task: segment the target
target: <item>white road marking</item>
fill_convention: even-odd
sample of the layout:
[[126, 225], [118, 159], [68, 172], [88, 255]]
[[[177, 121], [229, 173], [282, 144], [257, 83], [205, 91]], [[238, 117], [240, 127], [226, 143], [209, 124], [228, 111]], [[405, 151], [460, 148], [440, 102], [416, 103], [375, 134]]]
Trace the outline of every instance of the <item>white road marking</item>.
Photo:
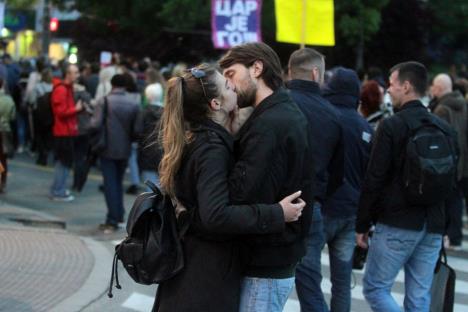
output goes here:
[[129, 309], [140, 312], [146, 312], [151, 311], [154, 301], [154, 297], [149, 296], [134, 292], [129, 297], [121, 306]]

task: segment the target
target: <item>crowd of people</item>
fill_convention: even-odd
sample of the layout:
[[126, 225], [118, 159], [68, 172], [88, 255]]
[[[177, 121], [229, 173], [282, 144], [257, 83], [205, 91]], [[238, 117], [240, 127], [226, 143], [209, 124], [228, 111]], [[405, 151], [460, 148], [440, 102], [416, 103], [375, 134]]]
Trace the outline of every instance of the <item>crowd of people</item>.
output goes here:
[[[429, 311], [431, 281], [441, 247], [459, 250], [462, 242], [463, 214], [468, 195], [468, 172], [467, 77], [465, 71], [437, 74], [427, 89], [429, 78], [424, 64], [412, 61], [396, 64], [388, 76], [376, 68], [362, 76], [352, 69], [341, 67], [326, 70], [325, 57], [314, 49], [302, 48], [292, 53], [285, 73], [276, 52], [263, 43], [251, 43], [233, 47], [216, 63], [188, 68], [181, 63], [170, 71], [147, 59], [137, 62], [121, 61], [116, 54], [111, 64], [102, 68], [94, 64], [64, 64], [62, 77], [59, 67], [39, 61], [23, 82], [24, 86], [10, 85], [12, 66], [11, 58], [6, 57], [0, 69], [0, 84], [4, 86], [0, 97], [1, 163], [7, 169], [6, 160], [15, 149], [11, 133], [15, 132], [18, 153], [28, 145], [36, 153], [38, 165], [47, 165], [52, 150], [54, 157], [54, 177], [49, 192], [50, 200], [71, 201], [83, 188], [90, 166], [96, 166], [102, 173], [107, 215], [100, 229], [106, 233], [114, 232], [125, 219], [123, 179], [128, 167], [130, 182], [127, 193], [139, 193], [141, 180], [151, 180], [175, 201], [179, 225], [190, 223], [183, 242], [186, 263], [182, 272], [159, 286], [153, 311], [230, 311], [281, 311], [295, 284], [302, 311], [351, 311], [351, 277], [356, 246], [368, 251], [363, 287], [364, 295], [373, 311], [401, 311], [390, 292], [400, 268], [405, 270], [405, 311]], [[321, 254], [326, 244], [328, 248], [332, 286], [330, 303], [326, 303], [321, 286]], [[68, 190], [68, 175], [73, 168], [73, 186]], [[6, 184], [5, 171], [0, 182], [3, 190]]]

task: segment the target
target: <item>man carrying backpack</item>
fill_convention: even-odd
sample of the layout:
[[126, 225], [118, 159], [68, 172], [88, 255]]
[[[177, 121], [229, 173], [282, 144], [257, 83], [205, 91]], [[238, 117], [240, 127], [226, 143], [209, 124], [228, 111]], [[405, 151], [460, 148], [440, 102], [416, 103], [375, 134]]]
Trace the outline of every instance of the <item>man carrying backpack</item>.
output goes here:
[[434, 270], [442, 243], [442, 235], [446, 227], [446, 212], [444, 206], [445, 197], [455, 185], [456, 163], [456, 137], [449, 125], [427, 111], [419, 99], [425, 94], [427, 85], [427, 72], [425, 66], [416, 62], [405, 62], [394, 66], [391, 70], [389, 92], [393, 105], [399, 112], [390, 118], [383, 120], [376, 133], [368, 169], [362, 190], [356, 224], [356, 242], [362, 248], [368, 248], [368, 234], [371, 224], [376, 225], [369, 249], [366, 269], [363, 281], [363, 294], [374, 311], [401, 311], [400, 307], [391, 295], [391, 290], [398, 272], [404, 267], [405, 271], [405, 288], [404, 311], [429, 311], [430, 299], [430, 291]]

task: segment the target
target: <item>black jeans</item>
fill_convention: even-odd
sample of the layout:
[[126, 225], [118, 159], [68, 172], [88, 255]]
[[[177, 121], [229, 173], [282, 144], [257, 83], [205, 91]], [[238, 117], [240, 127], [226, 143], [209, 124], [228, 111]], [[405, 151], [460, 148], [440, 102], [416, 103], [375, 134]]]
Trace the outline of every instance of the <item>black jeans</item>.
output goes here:
[[74, 145], [74, 166], [73, 189], [80, 191], [83, 186], [89, 172], [88, 167], [87, 160], [89, 145], [89, 140], [88, 135], [81, 135], [76, 137], [75, 136]]
[[468, 177], [464, 177], [460, 180], [459, 185], [460, 186], [463, 196], [464, 196], [466, 211], [467, 216], [468, 214]]
[[447, 233], [449, 237], [451, 245], [456, 246], [461, 245], [463, 237], [462, 228], [463, 227], [462, 220], [464, 204], [463, 203], [463, 196], [462, 188], [459, 182], [456, 190], [453, 190], [452, 194], [446, 199], [445, 203], [448, 213], [449, 224]]

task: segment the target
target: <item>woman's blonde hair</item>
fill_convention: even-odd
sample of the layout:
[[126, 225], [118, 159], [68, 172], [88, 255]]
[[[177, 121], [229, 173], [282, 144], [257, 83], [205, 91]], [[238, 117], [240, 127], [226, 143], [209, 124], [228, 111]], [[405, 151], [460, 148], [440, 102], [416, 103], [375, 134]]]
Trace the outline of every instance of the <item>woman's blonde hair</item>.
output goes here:
[[203, 72], [204, 76], [200, 78], [196, 78], [192, 73], [193, 71], [189, 70], [181, 76], [172, 78], [168, 81], [165, 99], [164, 110], [161, 118], [160, 131], [160, 139], [164, 154], [159, 166], [160, 183], [162, 188], [165, 193], [171, 196], [175, 196], [175, 178], [180, 168], [185, 147], [190, 141], [192, 137], [191, 127], [208, 119], [210, 115], [209, 103], [211, 99], [218, 98], [221, 94], [216, 82], [216, 75], [217, 71], [215, 67], [207, 64], [203, 64], [194, 68]]

